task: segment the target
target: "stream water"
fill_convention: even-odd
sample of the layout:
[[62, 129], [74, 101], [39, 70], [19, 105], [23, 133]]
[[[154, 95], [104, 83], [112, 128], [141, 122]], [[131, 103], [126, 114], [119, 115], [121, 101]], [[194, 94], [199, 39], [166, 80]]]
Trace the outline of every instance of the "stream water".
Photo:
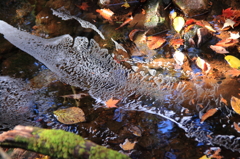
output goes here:
[[[77, 93], [88, 93], [78, 88], [74, 88], [64, 83], [60, 82], [57, 76], [53, 73], [43, 64], [24, 52], [12, 46], [2, 38], [3, 44], [2, 49], [7, 50], [0, 54], [0, 71], [1, 97], [1, 120], [0, 131], [6, 131], [19, 124], [38, 126], [45, 128], [53, 128], [66, 130], [80, 135], [96, 143], [127, 154], [132, 158], [150, 158], [183, 159], [200, 158], [207, 154], [212, 154], [219, 149], [221, 149], [220, 155], [226, 158], [239, 158], [239, 152], [234, 152], [230, 149], [217, 145], [210, 145], [206, 142], [196, 141], [195, 137], [191, 138], [186, 136], [187, 133], [175, 122], [161, 116], [148, 113], [148, 108], [137, 111], [121, 108], [107, 108], [103, 105], [98, 104], [95, 99], [88, 96], [78, 99], [63, 98], [62, 96]], [[233, 122], [240, 122], [237, 114], [232, 111], [229, 102], [232, 96], [239, 96], [239, 78], [232, 78], [224, 74], [230, 68], [220, 55], [213, 55], [212, 50], [206, 48], [204, 55], [211, 55], [210, 61], [211, 67], [216, 70], [206, 76], [200, 69], [194, 66], [190, 67], [195, 74], [188, 76], [178, 69], [174, 69], [174, 62], [171, 57], [170, 59], [162, 58], [163, 62], [166, 66], [156, 69], [158, 74], [173, 77], [188, 84], [186, 90], [194, 88], [197, 85], [199, 89], [204, 88], [217, 89], [212, 91], [212, 95], [206, 96], [207, 100], [213, 98], [220, 96], [227, 100], [227, 107], [221, 107], [221, 111], [208, 119], [204, 124], [200, 124], [202, 129], [217, 134], [222, 134], [233, 135], [233, 138], [239, 137], [239, 133], [233, 128]], [[183, 114], [187, 116], [189, 111], [189, 115], [195, 123], [201, 123], [199, 118], [201, 111], [206, 112], [200, 107], [206, 107], [196, 103], [201, 104], [200, 99], [206, 99], [200, 95], [189, 101], [180, 103], [188, 109], [182, 109], [176, 98], [176, 103], [172, 98], [178, 95], [168, 94], [164, 98], [164, 103], [159, 102], [164, 105], [172, 105], [172, 111], [176, 112], [184, 110]], [[53, 115], [53, 111], [67, 107], [78, 106], [85, 112], [86, 121], [81, 123], [69, 125], [60, 123]], [[123, 144], [127, 138], [131, 143], [136, 142], [134, 148], [130, 150], [123, 150], [119, 144]], [[137, 96], [131, 96], [129, 102], [133, 99], [141, 99], [149, 108], [153, 105], [152, 101], [145, 97], [141, 97]], [[158, 50], [158, 57], [167, 57], [171, 48], [165, 46], [162, 50]], [[124, 65], [137, 65], [146, 73], [144, 65], [151, 65], [148, 63], [134, 62]], [[75, 29], [76, 33], [72, 36], [79, 35], [97, 38], [87, 31], [85, 35], [81, 30]], [[104, 35], [107, 35], [115, 29], [110, 26], [111, 30], [101, 30]], [[220, 107], [219, 102], [211, 103], [211, 107]], [[20, 26], [26, 25], [25, 29], [29, 28], [29, 23], [23, 22]], [[103, 23], [100, 28], [106, 29], [106, 23]], [[142, 58], [146, 61], [156, 56], [152, 57]], [[99, 39], [100, 44], [105, 42]], [[176, 94], [180, 92], [176, 91], [171, 92]], [[112, 45], [107, 47], [112, 50]], [[28, 22], [28, 18], [22, 18]], [[112, 36], [117, 37], [116, 33]], [[93, 17], [89, 12], [89, 16]], [[167, 80], [173, 78], [165, 78]], [[116, 74], [120, 72], [113, 72]]]

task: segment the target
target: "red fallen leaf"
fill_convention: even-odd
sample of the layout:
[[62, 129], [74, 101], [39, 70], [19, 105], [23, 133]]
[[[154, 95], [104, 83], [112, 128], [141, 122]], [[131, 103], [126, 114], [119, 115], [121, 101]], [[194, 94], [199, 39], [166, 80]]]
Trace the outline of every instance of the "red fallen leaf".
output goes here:
[[111, 18], [114, 13], [115, 12], [113, 12], [109, 9], [104, 9], [106, 8], [102, 9], [97, 9], [96, 12], [98, 12], [103, 18], [107, 20], [112, 21], [112, 19]]
[[185, 22], [185, 26], [187, 26], [191, 24], [195, 24], [196, 20], [194, 19], [189, 19]]
[[108, 108], [118, 107], [116, 105], [119, 101], [120, 100], [115, 100], [112, 98], [110, 99], [109, 100], [105, 102], [105, 104], [107, 107]]
[[170, 45], [174, 47], [175, 48], [181, 47], [179, 46], [184, 44], [184, 39], [173, 39], [171, 40], [170, 41]]
[[234, 10], [230, 9], [232, 8], [228, 8], [222, 11], [222, 16], [226, 17], [224, 18], [229, 18], [233, 16], [234, 16]]
[[211, 69], [210, 64], [209, 64], [199, 57], [198, 57], [195, 62], [197, 66], [201, 69], [202, 69], [203, 72], [208, 73], [210, 70]]
[[75, 5], [82, 10], [88, 10], [89, 7], [87, 3], [89, 2], [84, 2], [80, 5]]
[[205, 26], [201, 21], [197, 21], [196, 24], [203, 27]]
[[114, 30], [117, 30], [127, 24], [134, 19], [133, 18], [132, 16], [126, 20], [117, 28]]
[[240, 41], [237, 39], [232, 39], [226, 38], [228, 39], [224, 39], [220, 41], [216, 44], [214, 45], [216, 46], [229, 47], [234, 46]]
[[208, 118], [214, 115], [218, 110], [217, 108], [215, 108], [208, 110], [201, 118], [201, 122], [203, 122]]
[[151, 50], [156, 49], [162, 46], [166, 41], [165, 39], [158, 35], [159, 36], [148, 36], [147, 39], [147, 45]]

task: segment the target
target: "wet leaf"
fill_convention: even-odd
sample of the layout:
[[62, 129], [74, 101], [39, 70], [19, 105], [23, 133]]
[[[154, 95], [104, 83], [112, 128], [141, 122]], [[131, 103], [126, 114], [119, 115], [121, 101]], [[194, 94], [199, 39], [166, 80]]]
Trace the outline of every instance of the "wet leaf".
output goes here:
[[190, 24], [195, 24], [196, 20], [194, 19], [189, 19], [185, 22], [185, 26], [192, 25]]
[[109, 100], [105, 102], [106, 107], [109, 108], [118, 107], [116, 105], [119, 101], [120, 100], [115, 100], [113, 98], [109, 99]]
[[217, 53], [221, 54], [225, 54], [229, 53], [225, 48], [221, 46], [211, 45], [210, 44], [210, 48]]
[[220, 41], [216, 44], [214, 45], [216, 46], [229, 47], [234, 46], [239, 42], [238, 39], [234, 39], [226, 38], [228, 39], [224, 39]]
[[208, 118], [214, 115], [218, 110], [217, 108], [215, 108], [208, 110], [201, 118], [201, 122], [203, 122]]
[[233, 77], [237, 77], [240, 76], [240, 70], [236, 69], [230, 69], [232, 70], [228, 70], [227, 73], [229, 75]]
[[111, 18], [114, 13], [115, 12], [113, 12], [109, 9], [104, 9], [106, 8], [102, 9], [97, 9], [96, 12], [98, 12], [103, 18], [107, 20], [112, 21], [112, 19]]
[[114, 30], [117, 30], [122, 27], [129, 23], [129, 22], [133, 20], [133, 17], [132, 16], [126, 20], [117, 28]]
[[202, 58], [198, 57], [195, 62], [196, 64], [203, 72], [208, 73], [209, 72], [211, 68], [209, 63], [205, 62], [205, 60], [201, 59]]
[[177, 64], [179, 65], [183, 65], [183, 63], [185, 56], [182, 52], [177, 50], [177, 51], [174, 52], [173, 57]]
[[129, 8], [130, 6], [126, 0], [124, 1], [126, 2], [122, 5], [121, 6], [121, 7], [125, 7], [125, 9]]
[[230, 103], [231, 101], [231, 106], [235, 112], [239, 114], [240, 116], [240, 99], [236, 97], [232, 96], [231, 100]]
[[87, 3], [89, 2], [84, 2], [80, 5], [75, 5], [82, 10], [88, 10], [89, 7]]
[[234, 128], [239, 134], [240, 132], [240, 127], [235, 121], [234, 123], [233, 126], [234, 124]]
[[210, 159], [212, 158], [208, 158], [207, 155], [205, 155], [200, 158], [198, 159]]
[[234, 10], [230, 9], [232, 8], [228, 8], [222, 11], [222, 16], [226, 17], [224, 18], [229, 18], [233, 16], [234, 16]]
[[185, 21], [183, 17], [178, 17], [174, 18], [173, 22], [173, 26], [175, 30], [179, 33], [182, 29], [184, 27]]
[[124, 140], [126, 141], [122, 144], [120, 144], [120, 147], [124, 150], [126, 151], [131, 150], [133, 149], [136, 143], [136, 141], [132, 142], [134, 143], [131, 142], [127, 139]]
[[230, 36], [229, 39], [238, 39], [240, 37], [239, 32], [235, 33], [230, 32]]
[[170, 10], [169, 18], [172, 19], [176, 18], [177, 14], [177, 12], [175, 12], [174, 8], [171, 12]]
[[71, 107], [69, 108], [63, 109], [59, 109], [53, 112], [54, 115], [58, 121], [64, 124], [75, 124], [77, 123], [86, 121], [85, 119], [85, 115], [83, 111], [81, 111], [83, 110], [77, 107]]
[[221, 97], [221, 100], [220, 101], [226, 105], [228, 105], [227, 102], [227, 100]]
[[184, 40], [182, 39], [171, 39], [170, 42], [170, 46], [173, 46], [175, 49], [180, 47], [180, 46], [184, 44]]
[[234, 24], [237, 22], [234, 22], [234, 21], [230, 19], [226, 19], [224, 24], [222, 28], [223, 29], [229, 26], [233, 28], [234, 28]]
[[135, 136], [139, 136], [139, 138], [142, 134], [142, 132], [139, 127], [135, 126], [131, 126], [129, 129], [129, 131], [131, 131]]
[[232, 68], [240, 69], [240, 60], [234, 56], [230, 55], [226, 55], [228, 56], [225, 56], [225, 59]]
[[148, 36], [147, 39], [147, 45], [149, 48], [150, 49], [156, 49], [162, 46], [166, 41], [165, 39], [160, 36]]

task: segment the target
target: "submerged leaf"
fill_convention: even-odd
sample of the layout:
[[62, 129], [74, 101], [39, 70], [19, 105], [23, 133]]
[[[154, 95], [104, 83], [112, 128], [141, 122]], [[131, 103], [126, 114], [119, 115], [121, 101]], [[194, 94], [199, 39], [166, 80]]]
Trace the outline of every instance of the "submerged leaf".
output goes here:
[[240, 99], [233, 96], [232, 97], [230, 103], [231, 101], [231, 105], [234, 111], [240, 115]]
[[218, 110], [217, 108], [215, 108], [208, 110], [201, 118], [201, 122], [203, 122], [208, 118], [214, 115]]
[[84, 122], [85, 120], [85, 115], [81, 108], [75, 107], [71, 107], [69, 108], [63, 109], [59, 109], [53, 112], [54, 115], [58, 121], [64, 124], [75, 124], [80, 122]]
[[175, 51], [173, 55], [174, 60], [175, 60], [178, 65], [183, 65], [184, 58], [185, 58], [184, 54], [180, 51]]
[[111, 18], [114, 13], [115, 12], [113, 12], [109, 9], [104, 9], [106, 8], [102, 9], [97, 9], [96, 12], [98, 12], [103, 18], [107, 20], [112, 21], [112, 19]]
[[223, 30], [225, 27], [232, 26], [230, 27], [234, 28], [234, 24], [237, 22], [234, 22], [234, 21], [230, 19], [226, 19], [224, 24], [222, 28]]
[[203, 72], [208, 73], [209, 72], [211, 68], [209, 63], [205, 62], [205, 60], [204, 60], [199, 57], [198, 57], [195, 62], [196, 62], [196, 64]]
[[173, 22], [173, 26], [175, 30], [179, 33], [182, 29], [184, 27], [185, 21], [183, 17], [178, 17], [174, 18]]
[[240, 60], [234, 56], [230, 55], [226, 56], [225, 55], [225, 59], [232, 68], [240, 69]]
[[117, 107], [116, 105], [119, 101], [120, 100], [115, 100], [113, 98], [109, 99], [109, 100], [105, 102], [105, 104], [108, 108]]
[[124, 140], [126, 141], [122, 144], [120, 144], [120, 146], [123, 150], [127, 151], [128, 150], [132, 150], [134, 147], [136, 143], [136, 141], [132, 142], [134, 143], [131, 142], [127, 139]]
[[149, 48], [150, 49], [156, 49], [162, 46], [166, 41], [165, 39], [160, 36], [148, 36], [147, 39], [147, 45]]

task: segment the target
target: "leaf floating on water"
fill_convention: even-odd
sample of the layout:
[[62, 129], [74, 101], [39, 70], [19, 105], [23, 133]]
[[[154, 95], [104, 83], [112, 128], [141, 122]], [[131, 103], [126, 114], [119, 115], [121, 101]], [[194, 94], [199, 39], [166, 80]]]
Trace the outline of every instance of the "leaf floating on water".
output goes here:
[[109, 100], [105, 102], [105, 104], [107, 107], [108, 108], [118, 107], [116, 105], [119, 101], [120, 100], [115, 100], [112, 98], [110, 99]]
[[179, 33], [182, 29], [184, 27], [185, 21], [183, 17], [178, 17], [174, 18], [173, 22], [173, 26], [175, 30]]
[[214, 115], [218, 110], [217, 108], [215, 108], [208, 110], [201, 118], [201, 122], [203, 122], [208, 118]]
[[80, 108], [76, 107], [71, 107], [69, 108], [63, 109], [59, 109], [53, 112], [54, 115], [58, 121], [64, 124], [75, 124], [77, 123], [86, 121], [84, 112]]
[[133, 135], [138, 136], [140, 137], [142, 134], [142, 132], [139, 127], [135, 126], [131, 126], [129, 129], [129, 131], [133, 133]]
[[160, 36], [148, 36], [147, 39], [147, 45], [151, 50], [156, 49], [162, 46], [166, 41], [165, 39]]
[[226, 38], [228, 39], [224, 39], [220, 41], [216, 44], [214, 45], [216, 46], [229, 47], [234, 46], [239, 42], [238, 39], [234, 39]]
[[196, 62], [196, 65], [201, 69], [202, 69], [203, 72], [208, 73], [210, 70], [211, 69], [210, 64], [209, 64], [199, 57], [198, 57], [195, 62]]
[[173, 55], [173, 57], [177, 64], [182, 65], [183, 65], [184, 58], [185, 58], [184, 54], [180, 51], [175, 51]]
[[234, 111], [240, 115], [240, 99], [233, 96], [232, 97], [230, 103], [231, 101], [231, 105]]
[[120, 147], [124, 150], [126, 151], [131, 150], [133, 149], [136, 143], [136, 141], [132, 142], [134, 143], [131, 142], [127, 139], [124, 140], [126, 141], [122, 144], [120, 144]]
[[230, 27], [234, 28], [234, 24], [237, 22], [234, 22], [234, 21], [230, 19], [226, 19], [224, 24], [222, 28], [223, 29], [229, 26], [232, 26]]
[[230, 31], [230, 35], [229, 39], [238, 39], [240, 37], [239, 32], [235, 33], [231, 33]]
[[125, 0], [125, 2], [122, 6], [121, 4], [121, 7], [125, 7], [125, 9], [129, 8], [130, 7], [129, 3]]
[[225, 49], [225, 48], [221, 46], [211, 45], [210, 44], [210, 48], [217, 53], [222, 54], [230, 53]]
[[87, 11], [85, 10], [88, 10], [89, 6], [87, 3], [89, 2], [84, 2], [80, 5], [76, 5], [79, 9]]
[[240, 69], [240, 60], [234, 56], [230, 55], [226, 56], [225, 55], [225, 59], [232, 68]]
[[97, 9], [96, 12], [98, 12], [103, 18], [107, 20], [112, 21], [112, 19], [111, 18], [114, 13], [115, 12], [113, 12], [109, 9]]
[[235, 121], [234, 123], [233, 126], [234, 124], [234, 128], [239, 134], [240, 132], [240, 127]]

